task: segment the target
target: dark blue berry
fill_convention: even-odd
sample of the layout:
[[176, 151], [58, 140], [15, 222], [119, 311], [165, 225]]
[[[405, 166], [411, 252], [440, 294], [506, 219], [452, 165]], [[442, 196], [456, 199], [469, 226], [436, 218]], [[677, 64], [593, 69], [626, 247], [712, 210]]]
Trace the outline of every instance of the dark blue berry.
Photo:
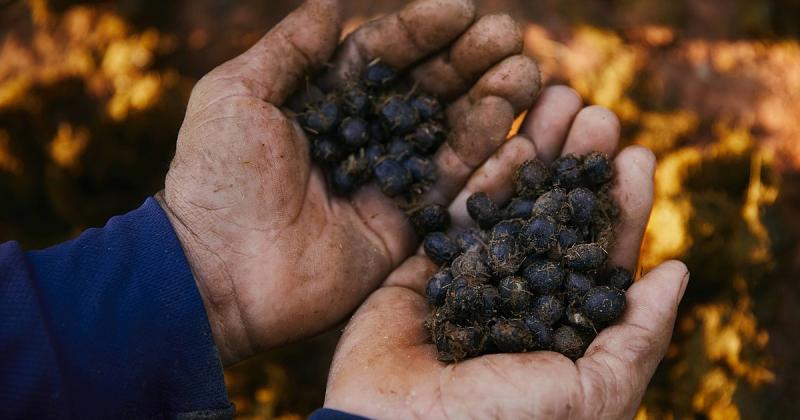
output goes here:
[[461, 254], [452, 261], [451, 266], [451, 271], [455, 277], [462, 277], [475, 280], [481, 282], [488, 282], [492, 277], [492, 273], [485, 260], [485, 255], [478, 250], [472, 249]]
[[584, 314], [594, 323], [598, 325], [606, 325], [618, 319], [622, 314], [625, 308], [626, 301], [624, 292], [618, 289], [606, 286], [599, 286], [589, 290], [583, 297], [581, 307]]
[[551, 348], [553, 344], [553, 330], [551, 326], [541, 321], [533, 315], [526, 317], [524, 321], [526, 327], [530, 333], [536, 346], [536, 349], [546, 350]]
[[532, 216], [533, 208], [535, 200], [531, 198], [527, 197], [522, 197], [520, 198], [515, 198], [509, 203], [505, 209], [505, 216], [508, 218], [519, 218], [526, 219]]
[[572, 301], [565, 311], [565, 320], [571, 325], [586, 330], [594, 330], [596, 327], [586, 315], [581, 310], [581, 299], [577, 299]]
[[357, 187], [360, 185], [358, 176], [348, 171], [343, 165], [339, 165], [332, 170], [330, 174], [330, 180], [331, 186], [335, 193], [341, 195], [345, 195], [351, 193]]
[[343, 157], [344, 153], [339, 143], [332, 137], [325, 135], [313, 139], [311, 143], [311, 154], [314, 161], [323, 165], [332, 165], [338, 163]]
[[627, 290], [633, 283], [633, 274], [628, 270], [624, 268], [620, 267], [615, 267], [609, 274], [605, 280], [605, 284], [611, 287], [621, 290]]
[[387, 128], [396, 134], [404, 134], [414, 129], [418, 125], [419, 119], [416, 110], [411, 107], [401, 96], [392, 96], [386, 100], [380, 108], [380, 114]]
[[429, 154], [435, 151], [445, 141], [446, 133], [444, 129], [440, 124], [433, 122], [429, 122], [418, 125], [412, 133], [407, 136], [407, 139], [420, 153]]
[[394, 137], [387, 145], [386, 149], [387, 155], [399, 160], [403, 160], [413, 155], [414, 151], [413, 146], [406, 141], [400, 137]]
[[566, 250], [575, 245], [580, 241], [580, 237], [576, 229], [566, 226], [561, 226], [558, 231], [558, 235], [557, 239], [559, 248], [562, 250]]
[[562, 354], [574, 360], [580, 358], [584, 353], [586, 349], [591, 342], [592, 337], [586, 332], [567, 325], [563, 325], [555, 330], [553, 338], [553, 350]]
[[424, 236], [429, 233], [439, 231], [444, 231], [449, 227], [450, 221], [450, 215], [446, 208], [437, 204], [430, 204], [409, 213], [409, 218], [414, 226], [417, 233]]
[[411, 175], [407, 169], [397, 160], [390, 158], [383, 158], [376, 163], [373, 168], [373, 172], [376, 182], [385, 194], [392, 197], [407, 191], [412, 182]]
[[442, 110], [442, 104], [435, 98], [428, 95], [417, 95], [409, 101], [411, 106], [416, 109], [419, 115], [422, 120], [428, 120], [437, 116]]
[[483, 301], [483, 297], [482, 290], [483, 284], [464, 277], [455, 277], [448, 291], [445, 302], [453, 311], [454, 316], [458, 318], [468, 318], [477, 313], [481, 312]]
[[439, 306], [444, 303], [447, 291], [453, 281], [453, 277], [448, 269], [441, 269], [430, 278], [426, 288], [426, 294], [429, 304]]
[[608, 157], [604, 154], [598, 152], [594, 152], [584, 157], [582, 164], [583, 177], [588, 185], [596, 186], [610, 181], [613, 175], [613, 169]]
[[339, 106], [333, 101], [329, 99], [325, 99], [315, 107], [305, 112], [302, 119], [303, 127], [314, 133], [321, 134], [328, 133], [334, 130], [340, 119]]
[[564, 223], [569, 221], [570, 215], [570, 210], [567, 202], [568, 198], [567, 192], [563, 189], [559, 188], [555, 188], [539, 196], [534, 203], [532, 212], [535, 217], [549, 217], [559, 222]]
[[489, 285], [485, 285], [482, 287], [483, 307], [483, 316], [488, 317], [492, 317], [497, 316], [501, 308], [501, 298], [498, 290], [496, 287]]
[[368, 113], [371, 105], [369, 95], [363, 90], [357, 87], [353, 87], [345, 90], [341, 98], [342, 107], [347, 115], [362, 117]]
[[341, 122], [339, 129], [339, 135], [343, 144], [350, 149], [354, 150], [364, 146], [369, 142], [369, 135], [368, 137], [366, 122], [360, 118], [354, 117], [347, 117]]
[[530, 332], [522, 320], [514, 319], [499, 320], [491, 327], [490, 332], [491, 340], [499, 351], [506, 353], [515, 353], [528, 351], [537, 349], [538, 347], [533, 338]]
[[544, 253], [550, 250], [556, 243], [557, 224], [552, 219], [544, 217], [537, 217], [532, 219], [525, 225], [520, 233], [520, 240], [528, 246], [534, 253]]
[[455, 235], [455, 240], [462, 252], [465, 252], [471, 249], [481, 250], [485, 248], [488, 241], [484, 232], [476, 228], [472, 228], [467, 230], [459, 232]]
[[532, 262], [522, 270], [522, 275], [527, 281], [528, 286], [531, 292], [538, 294], [551, 294], [556, 293], [561, 289], [564, 280], [565, 274], [562, 268], [554, 262], [547, 260], [541, 260]]
[[525, 161], [517, 170], [514, 178], [517, 195], [523, 196], [538, 195], [549, 186], [551, 176], [550, 171], [539, 159]]
[[591, 191], [585, 188], [576, 188], [569, 192], [567, 199], [571, 213], [571, 218], [572, 222], [580, 226], [586, 225], [592, 221], [598, 206], [598, 201], [596, 195]]
[[569, 190], [581, 186], [583, 181], [581, 163], [579, 159], [573, 155], [568, 155], [563, 157], [556, 159], [551, 166], [553, 177], [553, 184]]
[[386, 154], [384, 145], [377, 143], [372, 143], [367, 146], [364, 150], [365, 157], [368, 161], [371, 168]]
[[580, 298], [593, 287], [593, 282], [590, 277], [582, 273], [569, 271], [565, 277], [564, 288], [567, 294], [568, 298], [572, 300]]
[[494, 273], [498, 276], [505, 276], [515, 273], [520, 267], [524, 259], [524, 256], [517, 243], [514, 237], [507, 236], [496, 237], [491, 239], [487, 247], [487, 263]]
[[439, 360], [444, 361], [458, 361], [470, 357], [478, 356], [485, 351], [486, 338], [484, 329], [476, 326], [468, 326], [462, 327], [448, 322], [443, 329], [441, 340], [445, 344], [440, 344], [437, 339], [437, 347], [439, 350]]
[[435, 163], [430, 158], [414, 155], [404, 159], [403, 163], [404, 167], [410, 172], [413, 182], [416, 183], [432, 184], [437, 178], [437, 169]]
[[426, 236], [423, 242], [423, 247], [427, 256], [434, 262], [441, 265], [452, 261], [460, 252], [460, 250], [453, 240], [445, 234], [441, 232], [433, 232]]
[[345, 195], [353, 191], [367, 180], [369, 173], [369, 163], [365, 157], [352, 155], [349, 158], [343, 161], [333, 169], [330, 175], [330, 179], [331, 185], [335, 193]]
[[478, 192], [471, 195], [467, 200], [466, 204], [467, 210], [472, 219], [483, 229], [488, 229], [498, 222], [500, 217], [500, 212], [496, 203], [486, 194], [482, 192]]
[[598, 244], [594, 243], [588, 244], [579, 244], [572, 247], [565, 252], [564, 257], [564, 262], [565, 266], [571, 269], [584, 272], [588, 272], [598, 269], [605, 263], [607, 255], [606, 251]]
[[512, 237], [516, 237], [521, 231], [525, 223], [522, 219], [509, 219], [498, 222], [492, 229], [490, 238], [500, 238], [506, 236]]
[[364, 73], [363, 81], [365, 85], [371, 88], [379, 88], [389, 86], [397, 77], [397, 73], [390, 67], [379, 62], [368, 66]]
[[498, 289], [505, 311], [510, 314], [518, 314], [523, 313], [529, 310], [531, 303], [531, 293], [526, 282], [523, 278], [515, 276], [511, 276], [501, 279], [498, 285]]
[[553, 325], [560, 320], [564, 316], [565, 308], [563, 301], [559, 298], [553, 295], [543, 295], [534, 299], [532, 305], [534, 315], [543, 322], [548, 325]]

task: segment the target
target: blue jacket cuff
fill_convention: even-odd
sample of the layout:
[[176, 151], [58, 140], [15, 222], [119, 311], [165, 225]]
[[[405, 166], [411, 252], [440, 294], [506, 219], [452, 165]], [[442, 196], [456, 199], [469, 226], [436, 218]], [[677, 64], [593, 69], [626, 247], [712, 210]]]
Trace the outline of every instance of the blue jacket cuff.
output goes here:
[[52, 346], [68, 412], [75, 417], [154, 417], [211, 418], [232, 416], [233, 408], [227, 398], [222, 369], [203, 304], [184, 253], [169, 221], [157, 202], [150, 197], [140, 208], [122, 216], [112, 218], [104, 228], [88, 230], [76, 239], [45, 250], [27, 253], [33, 287], [42, 311], [43, 324]]
[[368, 420], [367, 418], [352, 414], [336, 410], [324, 408], [322, 408], [313, 412], [309, 418], [309, 420]]

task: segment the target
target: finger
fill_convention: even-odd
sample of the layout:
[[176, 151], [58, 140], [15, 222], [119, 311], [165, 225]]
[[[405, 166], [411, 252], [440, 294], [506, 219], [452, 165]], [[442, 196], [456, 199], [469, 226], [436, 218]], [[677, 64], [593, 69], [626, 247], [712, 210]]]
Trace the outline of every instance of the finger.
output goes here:
[[[424, 320], [429, 311], [426, 301], [419, 295], [403, 287], [383, 287], [374, 292], [353, 316], [344, 331], [336, 350], [328, 378], [325, 406], [347, 412], [355, 412], [371, 418], [395, 418], [400, 413], [407, 413], [409, 409], [407, 395], [392, 391], [418, 389], [422, 395], [432, 391], [427, 384], [437, 384], [428, 376], [434, 376], [440, 368], [434, 345], [428, 343], [430, 335], [424, 325]], [[376, 388], [389, 391], [381, 404], [364, 405], [362, 395], [373, 395]], [[418, 374], [412, 375], [397, 374], [398, 367]]]
[[623, 150], [614, 161], [615, 170], [617, 174], [615, 184], [612, 191], [612, 195], [620, 210], [619, 218], [615, 227], [616, 237], [610, 256], [611, 265], [623, 267], [635, 272], [640, 252], [641, 243], [648, 221], [653, 202], [654, 188], [654, 173], [657, 159], [649, 149], [639, 146], [632, 146]]
[[521, 28], [518, 23], [507, 14], [486, 15], [469, 28], [453, 45], [450, 49], [437, 54], [412, 70], [411, 75], [419, 84], [421, 90], [439, 97], [444, 100], [450, 100], [466, 92], [479, 77], [494, 65], [506, 58], [522, 51], [523, 44]]
[[227, 96], [240, 94], [255, 96], [278, 106], [291, 94], [310, 72], [328, 61], [337, 44], [341, 25], [340, 6], [338, 0], [308, 0], [271, 30], [259, 41], [246, 52], [219, 67], [204, 77], [198, 85], [201, 91], [212, 92], [222, 92]]
[[516, 136], [503, 144], [500, 149], [473, 174], [465, 186], [454, 200], [449, 209], [453, 227], [458, 228], [470, 227], [473, 223], [466, 209], [466, 201], [473, 194], [477, 192], [485, 192], [496, 202], [501, 205], [507, 202], [513, 194], [514, 188], [511, 180], [517, 168], [525, 161], [536, 157], [536, 149], [533, 143], [523, 136]]
[[553, 86], [544, 89], [523, 123], [520, 132], [533, 140], [536, 146], [538, 158], [548, 164], [560, 156], [572, 123], [582, 106], [582, 101], [579, 95], [571, 88], [564, 86]]
[[602, 331], [588, 349], [585, 356], [576, 362], [579, 371], [585, 399], [605, 406], [610, 411], [609, 418], [633, 418], [645, 389], [657, 366], [663, 357], [670, 341], [679, 303], [682, 298], [690, 276], [685, 265], [677, 261], [670, 261], [660, 265], [633, 285], [627, 293], [628, 308], [621, 322]]
[[368, 23], [364, 25], [347, 37], [335, 55], [330, 71], [322, 79], [323, 86], [329, 89], [341, 86], [344, 82], [358, 75], [368, 62], [379, 57], [383, 62], [396, 69], [401, 70], [442, 48], [451, 42], [468, 28], [475, 18], [475, 6], [471, 0], [418, 0], [408, 5], [401, 11]]
[[512, 106], [515, 115], [527, 110], [532, 106], [541, 88], [541, 77], [539, 69], [535, 61], [528, 57], [521, 55], [515, 55], [505, 59], [486, 72], [475, 84], [468, 93], [457, 100], [448, 107], [447, 114], [449, 122], [459, 121], [463, 116], [475, 103], [485, 97], [494, 96], [507, 100]]
[[416, 255], [409, 258], [396, 270], [386, 280], [383, 287], [401, 287], [409, 289], [419, 294], [420, 296], [425, 297], [425, 290], [428, 281], [433, 274], [438, 270], [438, 266], [425, 256], [420, 255]]
[[508, 101], [501, 98], [489, 96], [482, 99], [477, 102], [455, 123], [446, 143], [438, 150], [434, 158], [437, 166], [439, 175], [437, 181], [425, 195], [425, 202], [448, 205], [467, 181], [472, 172], [494, 153], [505, 140], [514, 118], [514, 111]]
[[570, 154], [581, 155], [594, 151], [599, 151], [613, 157], [619, 143], [620, 131], [620, 122], [616, 115], [608, 109], [600, 106], [589, 106], [581, 110], [574, 119], [562, 151], [562, 155]]

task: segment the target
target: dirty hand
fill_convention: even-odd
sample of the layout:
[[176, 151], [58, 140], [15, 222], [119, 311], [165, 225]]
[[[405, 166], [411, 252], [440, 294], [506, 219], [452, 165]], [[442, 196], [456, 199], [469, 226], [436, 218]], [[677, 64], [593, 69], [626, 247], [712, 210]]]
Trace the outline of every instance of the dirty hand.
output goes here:
[[[637, 281], [627, 292], [627, 311], [618, 323], [602, 331], [587, 350], [585, 356], [575, 362], [555, 352], [486, 355], [449, 365], [436, 361], [437, 352], [423, 323], [429, 309], [424, 294], [427, 281], [436, 268], [425, 256], [413, 256], [393, 272], [382, 287], [373, 293], [350, 321], [338, 346], [330, 372], [325, 403], [326, 407], [374, 418], [561, 418], [612, 419], [633, 417], [647, 385], [668, 346], [678, 306], [688, 281], [688, 271], [682, 263], [674, 261], [664, 263]], [[514, 169], [524, 160], [536, 156], [548, 163], [562, 153], [584, 154], [595, 149], [614, 155], [619, 141], [619, 122], [611, 112], [599, 107], [581, 108], [581, 101], [571, 89], [559, 86], [545, 89], [526, 121], [520, 135], [506, 144], [473, 175], [450, 209], [456, 223], [466, 227], [470, 222], [463, 203], [472, 192], [483, 191], [502, 203], [512, 195], [510, 178]], [[617, 173], [614, 195], [621, 208], [616, 245], [610, 256], [612, 264], [634, 269], [637, 263], [640, 244], [652, 204], [654, 157], [647, 149], [634, 146], [621, 151], [614, 160]]]
[[536, 63], [520, 55], [523, 46], [518, 25], [506, 16], [489, 16], [476, 21], [474, 5], [468, 0], [424, 0], [411, 3], [398, 13], [370, 22], [354, 32], [337, 48], [340, 35], [340, 6], [337, 0], [309, 0], [243, 54], [218, 67], [197, 83], [191, 96], [164, 191], [157, 196], [173, 224], [187, 256], [206, 307], [217, 347], [225, 364], [233, 363], [257, 352], [321, 332], [348, 316], [416, 246], [415, 236], [403, 213], [374, 186], [368, 186], [349, 198], [333, 197], [322, 172], [311, 165], [306, 136], [282, 110], [289, 96], [316, 70], [327, 68], [324, 80], [330, 87], [340, 83], [376, 57], [398, 69], [409, 69], [421, 88], [453, 102], [446, 113], [454, 132], [435, 157], [441, 172], [427, 199], [448, 205], [474, 170], [501, 144], [516, 114], [531, 106], [541, 86]]

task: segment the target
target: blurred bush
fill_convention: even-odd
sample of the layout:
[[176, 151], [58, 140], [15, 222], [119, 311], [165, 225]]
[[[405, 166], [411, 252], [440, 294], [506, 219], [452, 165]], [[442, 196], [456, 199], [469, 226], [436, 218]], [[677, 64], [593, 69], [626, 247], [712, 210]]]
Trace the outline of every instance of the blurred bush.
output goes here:
[[[642, 255], [643, 271], [670, 257], [688, 262], [692, 276], [670, 348], [643, 402], [637, 418], [791, 418], [800, 415], [799, 393], [800, 291], [794, 281], [800, 271], [798, 169], [800, 165], [800, 83], [799, 2], [795, 0], [705, 0], [666, 2], [651, 0], [546, 0], [533, 4], [520, 0], [479, 0], [481, 12], [507, 11], [524, 22], [527, 53], [539, 59], [547, 83], [570, 83], [587, 102], [608, 106], [621, 116], [625, 144], [642, 144], [655, 151], [661, 163], [656, 174], [656, 200]], [[189, 92], [194, 81], [216, 65], [244, 50], [300, 1], [210, 0], [166, 2], [144, 1], [0, 0], [0, 198], [0, 240], [18, 239], [27, 246], [44, 246], [69, 238], [87, 227], [103, 224], [108, 217], [128, 211], [162, 187]], [[333, 332], [227, 369], [228, 390], [243, 418], [298, 418], [321, 404], [327, 369], [338, 333]], [[401, 0], [378, 2], [346, 1], [347, 28], [404, 4]]]

